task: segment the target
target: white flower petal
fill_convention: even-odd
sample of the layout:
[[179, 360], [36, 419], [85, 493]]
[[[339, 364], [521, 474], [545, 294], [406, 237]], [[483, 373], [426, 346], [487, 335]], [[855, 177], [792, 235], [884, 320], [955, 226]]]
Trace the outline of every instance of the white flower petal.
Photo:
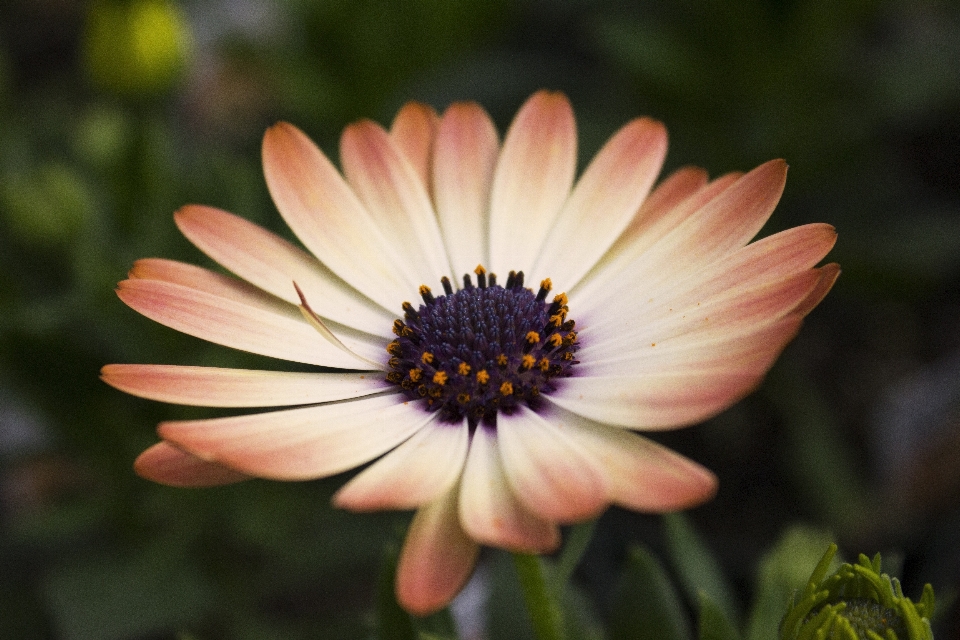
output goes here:
[[148, 399], [177, 404], [217, 407], [272, 407], [310, 404], [350, 399], [382, 392], [393, 387], [378, 373], [307, 373], [245, 370], [169, 365], [114, 364], [103, 367], [100, 377], [108, 384], [127, 393]]
[[645, 117], [633, 121], [622, 128], [605, 144], [580, 178], [551, 229], [531, 275], [541, 278], [549, 277], [560, 290], [567, 291], [576, 285], [623, 232], [647, 196], [661, 168], [667, 149], [667, 135], [663, 124]]
[[507, 477], [515, 495], [526, 509], [544, 520], [563, 523], [580, 521], [596, 517], [608, 503], [608, 493], [603, 476], [593, 462], [570, 436], [564, 425], [547, 420], [524, 405], [513, 415], [499, 414], [497, 420], [497, 441]]
[[242, 218], [216, 208], [194, 205], [182, 207], [175, 215], [176, 225], [192, 243], [217, 262], [248, 282], [292, 304], [300, 304], [293, 283], [297, 283], [309, 300], [322, 301], [322, 308], [316, 309], [320, 316], [347, 326], [376, 335], [387, 334], [397, 311], [388, 311], [377, 305], [340, 279], [314, 257], [274, 234]]
[[503, 279], [510, 270], [523, 271], [529, 275], [545, 239], [570, 192], [576, 167], [576, 127], [569, 101], [561, 94], [542, 91], [535, 94], [522, 106], [506, 135], [493, 177], [490, 211], [490, 269]]
[[389, 135], [394, 144], [414, 169], [425, 189], [430, 190], [430, 169], [432, 164], [433, 148], [439, 122], [439, 118], [435, 110], [428, 105], [416, 102], [409, 102], [398, 111], [390, 127]]
[[401, 395], [391, 394], [309, 407], [214, 419], [160, 423], [158, 432], [162, 438], [204, 460], [218, 463], [249, 475], [280, 480], [303, 480], [323, 477], [346, 471], [377, 457], [400, 444], [419, 430], [432, 417], [419, 403], [407, 402]]
[[479, 543], [516, 551], [542, 553], [554, 550], [560, 543], [559, 531], [554, 524], [537, 517], [522, 506], [513, 492], [504, 471], [494, 431], [481, 426], [474, 432], [461, 484], [460, 499], [460, 520], [466, 532]]
[[650, 512], [663, 512], [684, 509], [698, 505], [713, 496], [717, 487], [717, 479], [711, 472], [694, 462], [648, 439], [633, 433], [593, 422], [554, 406], [545, 410], [543, 419], [563, 430], [579, 449], [591, 458], [595, 467], [602, 472], [611, 501], [629, 509]]
[[351, 286], [387, 310], [398, 309], [400, 304], [411, 295], [411, 282], [417, 279], [407, 273], [408, 267], [403, 257], [406, 253], [392, 239], [388, 240], [374, 222], [370, 214], [331, 163], [308, 137], [291, 124], [279, 123], [267, 130], [263, 143], [263, 162], [266, 181], [274, 202], [285, 221], [305, 246], [333, 272]]
[[432, 420], [408, 440], [361, 472], [340, 489], [332, 499], [336, 506], [356, 511], [371, 511], [387, 509], [411, 509], [435, 501], [457, 483], [462, 472], [468, 449], [469, 431], [467, 424], [453, 425]]
[[[341, 351], [322, 338], [300, 315], [297, 309], [243, 282], [190, 265], [169, 261], [152, 259], [138, 261], [130, 273], [131, 279], [119, 282], [117, 295], [132, 308], [153, 320], [187, 334], [232, 348], [297, 362], [326, 366], [366, 370], [370, 365]], [[383, 358], [385, 340], [338, 326], [343, 342], [357, 353], [367, 358]]]
[[460, 525], [457, 507], [458, 486], [454, 486], [438, 499], [418, 510], [412, 521], [398, 563], [396, 579], [396, 594], [398, 602], [408, 611], [416, 615], [428, 615], [446, 606], [466, 583], [474, 568], [479, 552], [479, 545], [468, 537]]
[[376, 225], [396, 246], [405, 264], [403, 268], [415, 278], [408, 282], [411, 291], [416, 291], [419, 285], [436, 283], [441, 276], [451, 274], [446, 252], [432, 205], [424, 184], [411, 165], [391, 141], [387, 133], [376, 123], [366, 120], [347, 126], [341, 138], [341, 160], [345, 176], [370, 213]]
[[464, 274], [473, 272], [477, 265], [490, 266], [487, 235], [489, 220], [490, 191], [499, 145], [496, 129], [486, 112], [474, 103], [458, 103], [450, 106], [444, 113], [439, 125], [433, 168], [433, 193], [440, 225], [450, 257], [455, 281]]

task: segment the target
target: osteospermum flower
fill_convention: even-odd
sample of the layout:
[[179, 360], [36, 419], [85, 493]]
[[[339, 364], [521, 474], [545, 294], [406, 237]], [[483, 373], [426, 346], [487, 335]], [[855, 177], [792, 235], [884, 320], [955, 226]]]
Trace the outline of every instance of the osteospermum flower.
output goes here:
[[615, 134], [575, 182], [576, 132], [571, 106], [563, 95], [540, 91], [522, 107], [501, 143], [487, 113], [472, 103], [453, 104], [440, 116], [424, 105], [410, 103], [400, 111], [388, 132], [369, 120], [350, 125], [341, 138], [342, 175], [303, 133], [283, 122], [267, 130], [262, 149], [268, 188], [281, 215], [308, 252], [233, 214], [208, 207], [186, 206], [174, 218], [189, 241], [242, 280], [187, 264], [159, 259], [139, 260], [117, 293], [131, 308], [174, 329], [233, 348], [345, 372], [288, 373], [158, 365], [109, 365], [102, 378], [123, 391], [160, 401], [218, 407], [296, 407], [233, 417], [162, 423], [158, 430], [162, 441], [139, 456], [135, 469], [144, 477], [171, 485], [206, 487], [255, 476], [286, 481], [324, 477], [372, 462], [338, 490], [333, 503], [350, 510], [417, 509], [398, 565], [397, 596], [408, 610], [424, 614], [446, 605], [468, 579], [481, 544], [527, 552], [549, 552], [559, 545], [558, 525], [593, 518], [610, 504], [658, 513], [693, 506], [713, 496], [717, 480], [708, 470], [632, 431], [673, 429], [710, 418], [753, 389], [840, 272], [836, 265], [814, 268], [835, 243], [834, 228], [820, 223], [791, 229], [748, 245], [775, 208], [784, 186], [786, 164], [775, 159], [744, 175], [730, 173], [710, 182], [702, 169], [681, 168], [652, 189], [667, 150], [664, 126], [648, 118], [635, 119]]

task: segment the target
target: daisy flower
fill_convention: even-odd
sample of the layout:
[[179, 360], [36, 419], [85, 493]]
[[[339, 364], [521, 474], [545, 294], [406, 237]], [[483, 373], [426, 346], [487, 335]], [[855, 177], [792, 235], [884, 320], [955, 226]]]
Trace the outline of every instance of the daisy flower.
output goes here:
[[682, 168], [653, 187], [666, 153], [666, 129], [657, 121], [642, 117], [627, 124], [608, 141], [576, 180], [577, 133], [569, 101], [559, 93], [537, 92], [522, 106], [501, 143], [489, 116], [475, 103], [455, 103], [441, 115], [417, 102], [402, 107], [388, 131], [368, 120], [347, 126], [340, 143], [341, 173], [301, 131], [283, 122], [266, 131], [262, 160], [271, 198], [305, 250], [225, 210], [190, 204], [174, 214], [177, 226], [199, 249], [240, 279], [184, 263], [158, 259], [139, 260], [118, 288], [118, 296], [134, 310], [173, 329], [228, 347], [343, 372], [277, 372], [162, 365], [111, 364], [101, 371], [104, 381], [125, 392], [164, 402], [217, 407], [270, 407], [266, 412], [214, 419], [166, 422], [157, 427], [161, 441], [136, 459], [139, 475], [174, 486], [212, 486], [254, 477], [283, 480], [317, 479], [365, 465], [333, 498], [336, 506], [352, 510], [416, 509], [399, 562], [396, 586], [399, 602], [412, 613], [425, 614], [446, 605], [470, 577], [481, 544], [530, 553], [551, 552], [560, 542], [558, 525], [594, 518], [610, 504], [650, 513], [688, 508], [713, 496], [717, 480], [707, 469], [633, 432], [679, 428], [716, 415], [753, 389], [839, 275], [836, 264], [815, 268], [836, 241], [832, 226], [812, 223], [748, 244], [772, 213], [785, 184], [786, 164], [776, 159], [749, 172], [709, 179], [701, 168]]

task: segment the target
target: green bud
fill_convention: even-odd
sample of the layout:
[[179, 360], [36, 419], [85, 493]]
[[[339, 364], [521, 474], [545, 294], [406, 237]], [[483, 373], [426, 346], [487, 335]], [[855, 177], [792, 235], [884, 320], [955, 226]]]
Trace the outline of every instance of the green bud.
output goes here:
[[831, 545], [813, 572], [804, 590], [795, 594], [792, 605], [780, 625], [780, 640], [934, 640], [929, 621], [934, 609], [934, 593], [930, 584], [925, 585], [920, 601], [915, 603], [904, 596], [899, 581], [880, 571], [881, 559], [878, 553], [872, 560], [861, 553], [856, 564], [843, 563], [831, 576], [825, 575], [837, 550], [837, 545]]

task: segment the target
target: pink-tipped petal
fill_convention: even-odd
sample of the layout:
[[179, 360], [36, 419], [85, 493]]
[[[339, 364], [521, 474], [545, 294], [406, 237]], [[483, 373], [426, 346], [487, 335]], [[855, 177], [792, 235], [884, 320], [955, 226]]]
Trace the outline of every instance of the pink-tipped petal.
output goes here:
[[[658, 430], [679, 428], [705, 420], [734, 404], [757, 386], [783, 348], [796, 335], [802, 320], [798, 314], [792, 314], [756, 333], [743, 335], [740, 340], [721, 341], [715, 344], [691, 345], [691, 349], [676, 349], [663, 356], [662, 369], [655, 366], [645, 367], [643, 361], [636, 362], [629, 360], [593, 366], [594, 376], [589, 373], [590, 364], [576, 376], [563, 380], [559, 392], [545, 397], [553, 403], [568, 410], [596, 421], [635, 429]], [[744, 341], [754, 340], [755, 344], [745, 346]]]
[[693, 507], [711, 498], [717, 490], [717, 479], [711, 472], [700, 465], [646, 438], [630, 432], [595, 423], [552, 406], [545, 412], [544, 419], [563, 428], [583, 451], [593, 459], [595, 465], [604, 474], [611, 501], [626, 508], [647, 512], [667, 512]]
[[[337, 349], [317, 334], [300, 316], [296, 309], [256, 291], [245, 291], [241, 283], [232, 288], [224, 288], [219, 294], [167, 281], [136, 278], [119, 282], [117, 294], [127, 305], [150, 319], [187, 334], [221, 345], [266, 356], [315, 365], [354, 369], [369, 369], [368, 364]], [[359, 352], [380, 355], [374, 343], [363, 345], [353, 340], [350, 346]]]
[[412, 276], [403, 277], [407, 268], [402, 250], [378, 228], [370, 214], [331, 163], [308, 137], [289, 123], [279, 123], [267, 130], [263, 142], [263, 162], [266, 181], [275, 204], [288, 225], [307, 248], [333, 272], [351, 286], [386, 309], [396, 309], [420, 283]]
[[622, 128], [607, 142], [581, 176], [549, 233], [532, 275], [551, 278], [563, 292], [572, 289], [610, 247], [629, 223], [647, 196], [661, 168], [667, 150], [667, 133], [662, 123], [643, 117], [633, 121]]
[[371, 301], [340, 279], [314, 257], [283, 239], [251, 222], [222, 210], [198, 205], [187, 205], [175, 213], [175, 222], [182, 233], [196, 246], [221, 265], [252, 284], [292, 304], [300, 304], [293, 283], [297, 284], [310, 300], [324, 301], [319, 314], [326, 318], [371, 334], [386, 334], [394, 316]]
[[345, 176], [372, 216], [377, 227], [395, 244], [403, 259], [405, 269], [414, 275], [416, 282], [409, 290], [414, 291], [421, 284], [436, 282], [440, 276], [450, 274], [449, 263], [435, 214], [424, 183], [418, 176], [415, 170], [391, 141], [387, 133], [376, 123], [366, 120], [351, 125], [344, 130], [340, 143], [341, 159]]
[[819, 269], [820, 277], [816, 287], [810, 293], [797, 307], [794, 312], [801, 316], [805, 316], [811, 312], [824, 298], [834, 285], [841, 272], [839, 264], [835, 263], [830, 263]]
[[460, 521], [469, 536], [479, 543], [511, 550], [532, 553], [544, 553], [554, 550], [560, 543], [559, 531], [555, 525], [536, 516], [524, 507], [513, 492], [504, 470], [495, 432], [485, 427], [478, 427], [473, 435], [461, 485], [460, 498]]
[[[616, 275], [617, 279], [643, 283], [647, 289], [679, 282], [704, 267], [742, 247], [757, 234], [774, 209], [784, 188], [787, 166], [782, 160], [772, 160], [744, 175], [681, 222], [628, 264]], [[605, 295], [593, 295], [587, 304], [588, 308], [599, 308], [609, 304], [616, 291], [614, 287], [606, 287]]]
[[479, 545], [468, 537], [459, 524], [457, 505], [457, 487], [455, 486], [435, 501], [420, 508], [414, 517], [409, 529], [398, 563], [395, 587], [397, 599], [402, 607], [415, 615], [424, 616], [439, 610], [446, 606], [463, 587], [473, 571], [479, 552]]
[[390, 137], [396, 146], [402, 153], [420, 178], [424, 188], [429, 191], [430, 183], [430, 170], [432, 162], [433, 147], [439, 122], [439, 117], [434, 109], [428, 105], [416, 102], [409, 102], [400, 109], [392, 122], [390, 130]]
[[487, 233], [491, 185], [499, 147], [498, 135], [494, 125], [484, 110], [474, 103], [457, 103], [450, 106], [444, 113], [439, 126], [433, 168], [433, 194], [440, 226], [450, 257], [454, 276], [459, 277], [474, 270], [477, 265], [489, 266]]
[[503, 277], [510, 270], [524, 271], [529, 274], [544, 241], [570, 192], [574, 177], [577, 153], [576, 128], [572, 109], [566, 97], [559, 93], [542, 91], [535, 94], [522, 106], [506, 135], [493, 177], [490, 211], [490, 269]]
[[[682, 297], [677, 300], [653, 298], [640, 304], [624, 303], [621, 308], [609, 313], [609, 320], [586, 327], [580, 334], [585, 344], [579, 355], [583, 361], [589, 363], [610, 358], [633, 358], [638, 353], [648, 353], [647, 345], [665, 346], [673, 342], [688, 341], [694, 343], [717, 339], [729, 340], [750, 334], [779, 321], [810, 295], [820, 279], [819, 270], [809, 269], [776, 281], [743, 290], [733, 289], [714, 291], [712, 297], [700, 299], [696, 296]], [[617, 330], [632, 321], [633, 327]]]
[[434, 421], [425, 426], [408, 440], [361, 472], [340, 489], [332, 498], [335, 506], [361, 512], [389, 509], [412, 509], [431, 502], [448, 491], [460, 478], [468, 450], [469, 429], [465, 421], [462, 425], [453, 425]]
[[657, 187], [643, 204], [622, 234], [581, 282], [571, 292], [585, 299], [602, 294], [620, 274], [623, 270], [668, 233], [739, 179], [740, 173], [727, 174], [708, 183], [706, 171], [690, 167], [678, 170]]
[[324, 477], [345, 471], [376, 458], [416, 433], [431, 417], [418, 403], [406, 402], [396, 394], [302, 408], [205, 420], [166, 422], [159, 425], [158, 432], [162, 438], [202, 459], [219, 463], [250, 475], [279, 480], [303, 480]]
[[608, 490], [602, 473], [568, 433], [569, 429], [564, 425], [547, 420], [525, 406], [512, 415], [500, 414], [497, 423], [497, 440], [506, 474], [514, 493], [525, 508], [544, 520], [563, 523], [580, 521], [596, 517], [608, 503]]
[[134, 471], [142, 477], [157, 483], [175, 487], [208, 487], [226, 485], [249, 479], [246, 475], [215, 463], [205, 461], [181, 450], [164, 441], [150, 447], [138, 456], [134, 464]]
[[391, 387], [380, 374], [358, 373], [308, 373], [244, 370], [170, 365], [112, 364], [102, 368], [101, 377], [107, 384], [132, 395], [163, 402], [199, 406], [222, 407], [272, 407], [310, 404], [356, 398], [384, 391]]

